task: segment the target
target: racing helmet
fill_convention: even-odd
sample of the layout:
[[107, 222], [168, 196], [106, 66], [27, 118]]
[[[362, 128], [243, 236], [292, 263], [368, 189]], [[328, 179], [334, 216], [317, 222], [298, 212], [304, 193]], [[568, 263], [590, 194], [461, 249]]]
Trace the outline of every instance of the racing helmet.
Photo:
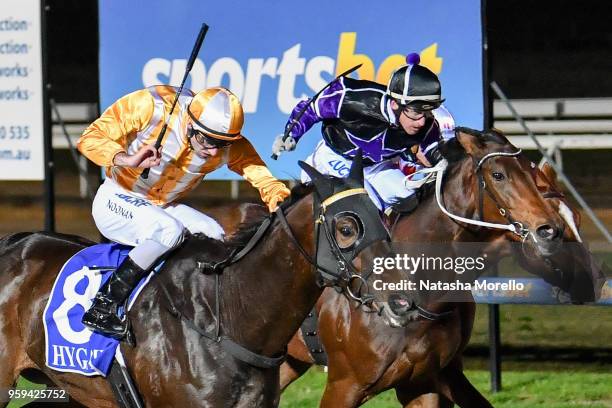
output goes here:
[[213, 142], [230, 143], [241, 138], [241, 131], [244, 121], [244, 115], [242, 106], [237, 96], [227, 89], [222, 87], [212, 87], [199, 92], [192, 99], [187, 109], [189, 116], [193, 123], [193, 129], [202, 133]]
[[386, 94], [395, 100], [401, 107], [409, 107], [417, 111], [427, 111], [435, 109], [445, 100], [441, 98], [441, 85], [437, 75], [424, 66], [419, 65], [420, 59], [418, 55], [413, 53], [406, 58], [407, 64], [400, 67], [392, 74], [388, 84]]

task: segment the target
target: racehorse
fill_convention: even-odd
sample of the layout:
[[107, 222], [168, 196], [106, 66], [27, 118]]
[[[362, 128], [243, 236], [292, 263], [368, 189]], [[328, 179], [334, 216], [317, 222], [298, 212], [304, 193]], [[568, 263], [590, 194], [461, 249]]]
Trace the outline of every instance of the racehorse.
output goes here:
[[[491, 262], [514, 253], [522, 265], [567, 292], [574, 302], [594, 301], [603, 282], [598, 271], [593, 272], [589, 255], [579, 243], [579, 252], [557, 251], [562, 237], [575, 242], [577, 237], [565, 224], [550, 201], [560, 197], [547, 198], [537, 189], [546, 187], [546, 180], [535, 177], [534, 166], [496, 130], [485, 133], [458, 127], [457, 137], [440, 147], [449, 163], [443, 174], [438, 172], [441, 204], [449, 214], [461, 216], [465, 220], [479, 219], [498, 226], [515, 225], [515, 230], [475, 225], [452, 219], [441, 211], [432, 187], [427, 189], [422, 202], [413, 213], [400, 217], [392, 231], [393, 242], [411, 243], [426, 242], [482, 242]], [[328, 376], [320, 407], [356, 407], [383, 391], [394, 388], [401, 406], [451, 406], [455, 403], [462, 407], [491, 407], [489, 403], [462, 373], [462, 353], [469, 340], [475, 315], [475, 304], [471, 302], [440, 302], [435, 299], [423, 304], [392, 300], [391, 311], [404, 311], [395, 328], [383, 325], [373, 315], [357, 310], [346, 296], [327, 288], [317, 303], [319, 337], [328, 357]], [[289, 343], [289, 355], [281, 370], [281, 390], [285, 388], [315, 363], [299, 331]], [[526, 252], [538, 254], [536, 258], [526, 256]]]
[[[137, 346], [120, 345], [122, 353], [145, 404], [150, 407], [225, 406], [257, 407], [274, 405], [279, 389], [279, 366], [288, 342], [321, 293], [323, 285], [333, 285], [344, 291], [358, 275], [361, 257], [382, 256], [389, 252], [388, 234], [375, 207], [364, 190], [361, 160], [356, 160], [348, 179], [325, 178], [307, 165], [302, 166], [312, 177], [314, 186], [297, 186], [289, 203], [284, 203], [274, 215], [242, 227], [232, 241], [225, 243], [201, 236], [193, 236], [165, 260], [162, 268], [141, 293], [129, 313]], [[73, 399], [88, 407], [115, 407], [115, 400], [108, 382], [103, 377], [86, 377], [78, 374], [54, 371], [45, 366], [45, 343], [42, 316], [56, 275], [64, 263], [74, 254], [92, 243], [74, 236], [46, 233], [17, 233], [0, 239], [0, 388], [11, 388], [20, 374], [38, 380], [41, 373], [52, 383], [66, 390]], [[239, 260], [226, 266], [220, 274], [215, 268], [206, 275], [202, 270], [211, 260], [226, 261], [227, 246], [241, 248], [261, 232], [262, 239], [247, 253], [232, 255]], [[371, 306], [389, 300], [381, 298], [368, 301]]]

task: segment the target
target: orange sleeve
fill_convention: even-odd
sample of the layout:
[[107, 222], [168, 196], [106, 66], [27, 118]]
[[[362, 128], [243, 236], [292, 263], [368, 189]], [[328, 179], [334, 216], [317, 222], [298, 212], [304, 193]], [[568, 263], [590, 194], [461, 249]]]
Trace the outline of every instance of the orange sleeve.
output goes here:
[[84, 131], [77, 143], [78, 150], [87, 158], [100, 166], [112, 166], [115, 155], [126, 151], [128, 144], [128, 136], [134, 136], [137, 132], [146, 128], [153, 114], [154, 106], [153, 97], [148, 90], [143, 89], [124, 96], [111, 105], [107, 110]]
[[254, 187], [259, 190], [262, 201], [266, 204], [271, 212], [275, 210], [278, 204], [290, 195], [290, 190], [280, 181], [273, 176], [253, 147], [250, 142], [243, 137], [232, 144], [229, 153], [228, 168], [240, 175]]

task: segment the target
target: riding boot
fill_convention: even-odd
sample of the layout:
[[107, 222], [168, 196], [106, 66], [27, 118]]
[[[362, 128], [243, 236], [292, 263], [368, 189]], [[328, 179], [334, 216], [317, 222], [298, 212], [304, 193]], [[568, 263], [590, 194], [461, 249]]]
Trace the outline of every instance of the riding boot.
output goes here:
[[82, 323], [92, 330], [119, 340], [123, 339], [128, 334], [129, 326], [126, 311], [125, 309], [123, 319], [118, 316], [118, 308], [124, 304], [132, 291], [141, 279], [146, 275], [148, 271], [141, 268], [132, 261], [128, 256], [112, 274], [102, 286], [96, 295], [90, 308], [84, 315], [82, 319]]

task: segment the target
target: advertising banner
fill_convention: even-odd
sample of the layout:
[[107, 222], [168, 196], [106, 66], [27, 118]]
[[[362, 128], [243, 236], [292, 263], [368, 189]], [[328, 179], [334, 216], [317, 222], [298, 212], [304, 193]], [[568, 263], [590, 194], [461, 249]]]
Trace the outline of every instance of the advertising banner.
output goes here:
[[1, 0], [0, 5], [0, 180], [44, 180], [43, 117], [42, 70], [40, 0]]
[[[131, 1], [108, 0], [99, 2], [100, 16], [100, 83], [101, 109], [106, 108], [121, 96], [144, 87], [160, 84], [179, 85], [201, 23], [208, 23], [210, 29], [185, 86], [195, 91], [221, 85], [227, 87], [241, 98], [246, 113], [244, 132], [279, 179], [299, 178], [297, 160], [306, 158], [321, 138], [318, 124], [302, 138], [296, 151], [282, 156], [276, 161], [270, 159], [271, 146], [275, 136], [282, 133], [289, 113], [298, 102], [314, 94], [338, 74], [359, 63], [364, 65], [352, 76], [386, 84], [393, 70], [404, 64], [406, 55], [412, 52], [420, 53], [422, 64], [440, 75], [447, 107], [460, 125], [483, 128], [481, 3], [477, 0], [457, 2], [450, 0], [428, 2], [382, 0], [375, 2], [333, 1], [314, 0], [297, 4], [279, 1], [255, 2], [243, 0], [224, 2], [192, 0], [170, 3], [161, 0]], [[212, 173], [215, 178], [237, 178], [228, 169]]]

